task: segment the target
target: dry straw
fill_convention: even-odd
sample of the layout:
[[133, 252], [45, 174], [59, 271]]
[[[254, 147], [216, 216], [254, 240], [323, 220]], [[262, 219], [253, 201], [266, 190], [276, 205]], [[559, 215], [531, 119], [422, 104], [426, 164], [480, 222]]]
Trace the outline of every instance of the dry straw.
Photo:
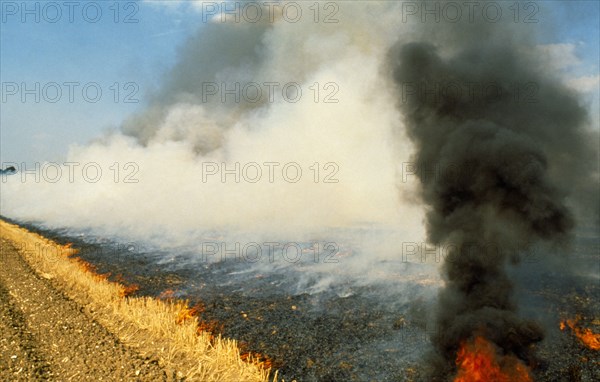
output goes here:
[[41, 276], [50, 280], [70, 297], [84, 306], [91, 316], [99, 321], [125, 344], [135, 349], [143, 356], [155, 357], [169, 375], [175, 375], [179, 379], [204, 382], [221, 381], [277, 382], [277, 372], [270, 376], [271, 370], [259, 361], [251, 357], [243, 361], [238, 342], [198, 330], [198, 317], [189, 317], [184, 320], [179, 319], [188, 309], [187, 301], [162, 300], [146, 297], [126, 297], [127, 291], [125, 286], [107, 280], [101, 276], [89, 271], [87, 264], [72, 256], [77, 252], [68, 245], [62, 245], [10, 223], [0, 220], [0, 235], [13, 242], [30, 266]]

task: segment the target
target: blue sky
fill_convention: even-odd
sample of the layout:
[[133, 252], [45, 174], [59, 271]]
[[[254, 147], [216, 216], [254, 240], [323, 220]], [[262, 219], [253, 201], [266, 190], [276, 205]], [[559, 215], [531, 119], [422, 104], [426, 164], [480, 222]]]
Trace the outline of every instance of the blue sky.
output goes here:
[[[78, 2], [73, 14], [73, 21], [69, 20], [68, 9], [62, 6], [62, 16], [54, 23], [44, 20], [57, 17], [55, 10], [47, 6], [48, 2], [17, 2], [1, 0], [2, 12], [0, 23], [0, 79], [2, 83], [3, 97], [0, 103], [0, 162], [64, 161], [70, 143], [82, 144], [99, 135], [107, 128], [117, 128], [126, 116], [143, 107], [146, 94], [159, 86], [161, 77], [176, 60], [178, 47], [195, 31], [202, 26], [202, 15], [188, 4], [154, 1], [128, 2]], [[599, 71], [599, 25], [600, 3], [596, 1], [547, 1], [539, 18], [556, 30], [555, 34], [544, 36], [544, 43], [558, 45], [559, 56], [567, 61], [563, 69], [572, 78], [597, 76]], [[32, 95], [27, 95], [24, 103], [20, 94], [9, 94], [13, 85], [23, 83], [30, 88], [40, 83], [40, 94], [45, 85], [49, 98], [56, 97], [52, 83], [59, 84], [62, 94], [54, 104], [42, 98], [38, 104]], [[86, 84], [92, 84], [91, 91], [99, 87], [103, 93], [100, 100], [94, 103], [84, 100], [81, 88]], [[34, 14], [26, 14], [24, 23], [22, 4], [32, 9], [39, 7], [40, 23], [36, 22]], [[69, 102], [65, 82], [75, 82], [73, 102]], [[91, 22], [95, 17], [96, 5], [103, 11], [97, 22]], [[139, 103], [125, 103], [124, 96], [129, 95]], [[115, 83], [119, 89], [118, 100], [115, 99]], [[84, 19], [83, 12], [85, 6], [89, 20]], [[120, 11], [115, 21], [116, 5]]]
[[[40, 22], [36, 24], [35, 15], [26, 15], [26, 20], [22, 23], [22, 8], [14, 15], [2, 12], [0, 72], [4, 95], [1, 101], [1, 161], [63, 161], [69, 143], [84, 143], [101, 133], [103, 129], [117, 127], [126, 116], [143, 106], [145, 94], [158, 86], [160, 77], [175, 62], [177, 48], [198, 26], [198, 15], [142, 2], [120, 2], [119, 22], [115, 22], [115, 2], [95, 2], [103, 12], [96, 23], [85, 21], [81, 12], [82, 6], [74, 9], [73, 22], [69, 21], [68, 8], [62, 8], [62, 17], [55, 23], [45, 22], [44, 16], [51, 20], [57, 15], [50, 7], [44, 11], [45, 2], [37, 2], [40, 7]], [[19, 94], [13, 95], [7, 93], [12, 83], [23, 84], [34, 90], [36, 82], [40, 84], [40, 102], [36, 104], [34, 95], [27, 95], [24, 103]], [[92, 83], [88, 89], [91, 101], [95, 98], [95, 89], [99, 88], [103, 93], [96, 103], [88, 102], [83, 96], [83, 86]], [[94, 8], [88, 7], [89, 20], [95, 19]], [[58, 96], [52, 83], [58, 83], [62, 94]], [[68, 92], [73, 88], [73, 102], [69, 101]], [[140, 100], [136, 103], [123, 102], [128, 94], [130, 101]], [[12, 11], [3, 0], [2, 9]], [[133, 15], [128, 21], [138, 22], [124, 22], [125, 15]], [[64, 85], [65, 81], [77, 83], [72, 85]], [[28, 2], [33, 10], [36, 2]], [[117, 86], [121, 90], [115, 100]], [[45, 98], [43, 91], [45, 84], [47, 92]], [[46, 102], [57, 98], [57, 103]]]

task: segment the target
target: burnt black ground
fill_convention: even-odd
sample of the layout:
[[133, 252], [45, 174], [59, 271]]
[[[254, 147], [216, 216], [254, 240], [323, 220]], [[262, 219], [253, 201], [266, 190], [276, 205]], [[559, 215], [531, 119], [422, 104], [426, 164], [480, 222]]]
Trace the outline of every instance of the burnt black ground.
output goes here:
[[[193, 253], [173, 254], [145, 248], [141, 245], [119, 243], [92, 235], [78, 236], [65, 231], [44, 229], [29, 224], [24, 226], [64, 244], [71, 241], [80, 251], [79, 256], [95, 265], [99, 273], [111, 273], [111, 279], [139, 284], [139, 295], [157, 296], [169, 289], [174, 297], [202, 303], [205, 309], [201, 316], [206, 321], [216, 320], [220, 325], [220, 334], [243, 342], [244, 349], [269, 356], [285, 381], [423, 381], [425, 355], [431, 348], [428, 337], [431, 327], [432, 308], [435, 298], [435, 286], [415, 280], [397, 280], [403, 287], [392, 287], [385, 283], [357, 286], [350, 279], [319, 292], [308, 293], [300, 288], [299, 273], [282, 270], [272, 273], [248, 271], [247, 264], [231, 261], [212, 263], [201, 262]], [[600, 352], [587, 349], [579, 343], [569, 331], [560, 332], [559, 325], [561, 319], [582, 315], [581, 324], [599, 333], [600, 305], [600, 265], [597, 235], [592, 231], [579, 236], [575, 252], [569, 260], [579, 271], [575, 276], [566, 270], [569, 264], [559, 267], [544, 258], [522, 264], [511, 273], [519, 282], [518, 297], [523, 315], [536, 319], [546, 327], [546, 338], [538, 347], [539, 363], [534, 367], [535, 381], [600, 381]]]

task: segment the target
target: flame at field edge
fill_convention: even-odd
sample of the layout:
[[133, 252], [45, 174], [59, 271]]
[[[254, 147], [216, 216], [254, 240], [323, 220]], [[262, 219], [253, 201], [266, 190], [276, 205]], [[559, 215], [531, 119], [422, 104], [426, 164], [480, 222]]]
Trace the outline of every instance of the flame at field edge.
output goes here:
[[456, 363], [458, 371], [452, 382], [533, 382], [529, 369], [523, 362], [513, 355], [499, 355], [496, 346], [482, 336], [477, 336], [473, 339], [462, 344], [457, 352]]
[[583, 345], [592, 350], [600, 350], [600, 333], [594, 333], [591, 329], [578, 327], [577, 324], [582, 318], [578, 316], [574, 319], [567, 319], [560, 322], [560, 328], [563, 332], [568, 326], [572, 330], [575, 335]]

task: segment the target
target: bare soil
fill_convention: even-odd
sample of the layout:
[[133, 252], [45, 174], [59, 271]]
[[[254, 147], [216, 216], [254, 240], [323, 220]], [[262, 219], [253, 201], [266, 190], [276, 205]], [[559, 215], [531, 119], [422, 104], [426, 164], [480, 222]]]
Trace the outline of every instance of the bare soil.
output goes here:
[[11, 242], [0, 237], [0, 381], [60, 380], [65, 381], [121, 381], [160, 381], [168, 379], [167, 373], [159, 366], [157, 360], [143, 357], [133, 349], [125, 346], [114, 335], [92, 318], [85, 308], [68, 298], [53, 284], [52, 280], [35, 273], [25, 261]]

